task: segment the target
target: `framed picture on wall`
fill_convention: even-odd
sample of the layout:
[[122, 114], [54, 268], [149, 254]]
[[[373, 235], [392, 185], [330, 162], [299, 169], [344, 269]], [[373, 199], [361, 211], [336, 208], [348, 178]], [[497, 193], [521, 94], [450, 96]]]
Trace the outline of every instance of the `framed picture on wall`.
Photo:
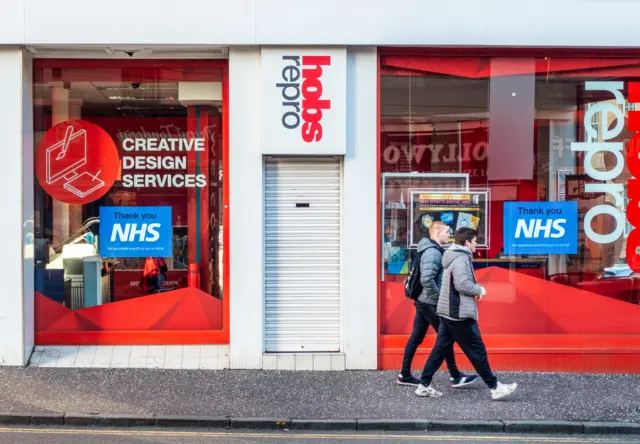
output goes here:
[[490, 200], [490, 190], [467, 190], [411, 189], [410, 194], [410, 220], [409, 247], [416, 247], [422, 238], [428, 235], [430, 225], [437, 220], [449, 226], [450, 236], [449, 243], [454, 243], [453, 235], [458, 228], [465, 227], [473, 228], [478, 231], [478, 248], [489, 248], [489, 238], [490, 214], [488, 204]]
[[414, 189], [465, 191], [469, 186], [469, 175], [462, 173], [383, 173], [382, 178], [382, 184], [381, 197], [382, 201], [381, 216], [382, 227], [381, 240], [382, 261], [381, 271], [382, 275], [389, 274], [396, 274], [400, 275], [408, 273], [412, 248], [417, 247], [410, 245], [410, 235], [412, 231], [409, 205], [410, 195]]

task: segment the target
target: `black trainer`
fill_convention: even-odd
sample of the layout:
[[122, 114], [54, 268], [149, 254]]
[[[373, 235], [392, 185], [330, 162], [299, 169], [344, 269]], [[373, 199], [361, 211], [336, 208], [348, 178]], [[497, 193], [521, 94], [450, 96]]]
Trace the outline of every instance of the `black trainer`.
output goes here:
[[461, 388], [472, 384], [479, 379], [479, 375], [465, 375], [461, 373], [459, 377], [455, 379], [451, 377], [450, 379], [452, 388]]
[[417, 386], [420, 384], [420, 380], [412, 376], [405, 377], [400, 374], [399, 374], [396, 380], [396, 383], [400, 385], [409, 386]]

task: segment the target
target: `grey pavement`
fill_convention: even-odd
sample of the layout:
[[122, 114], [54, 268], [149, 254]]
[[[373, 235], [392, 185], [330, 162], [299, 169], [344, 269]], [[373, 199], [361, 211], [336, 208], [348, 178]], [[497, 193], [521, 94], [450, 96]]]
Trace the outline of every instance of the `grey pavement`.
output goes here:
[[508, 444], [541, 443], [566, 444], [591, 443], [612, 444], [629, 444], [638, 441], [631, 437], [607, 436], [603, 437], [594, 436], [528, 435], [524, 436], [512, 435], [471, 434], [417, 433], [410, 434], [390, 433], [383, 434], [363, 433], [317, 433], [281, 432], [261, 433], [246, 431], [223, 432], [200, 430], [194, 430], [110, 429], [96, 429], [28, 428], [21, 429], [4, 427], [0, 429], [0, 444], [162, 444], [247, 444], [251, 443], [268, 444], [295, 444], [382, 443], [399, 443], [406, 444], [439, 443], [467, 444], [481, 442], [489, 444]]
[[499, 373], [500, 379], [506, 382], [519, 382], [519, 389], [512, 397], [498, 402], [490, 400], [488, 388], [480, 383], [470, 388], [455, 390], [446, 386], [447, 374], [440, 372], [433, 383], [445, 393], [440, 399], [417, 398], [410, 387], [397, 386], [394, 382], [395, 373], [379, 371], [315, 372], [165, 370], [149, 369], [114, 369], [12, 368], [2, 367], [0, 371], [0, 412], [65, 412], [146, 415], [150, 414], [279, 418], [368, 419], [538, 420], [640, 422], [640, 376], [632, 375], [562, 374], [552, 373]]

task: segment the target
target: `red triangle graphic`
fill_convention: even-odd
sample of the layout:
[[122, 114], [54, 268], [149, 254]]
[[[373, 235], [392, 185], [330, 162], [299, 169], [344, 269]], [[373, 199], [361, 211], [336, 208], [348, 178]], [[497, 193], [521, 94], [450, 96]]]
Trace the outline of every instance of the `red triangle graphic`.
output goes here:
[[57, 302], [38, 292], [34, 292], [35, 331], [46, 331], [50, 330], [52, 324], [69, 315], [72, 311], [68, 308]]
[[185, 296], [161, 319], [150, 329], [155, 330], [218, 330], [222, 329], [222, 301], [199, 289], [195, 288], [190, 288]]
[[171, 291], [132, 299], [120, 301], [98, 306], [86, 308], [77, 311], [78, 314], [98, 326], [103, 330], [113, 331], [124, 330], [148, 330], [176, 305], [188, 289], [180, 289]]
[[[480, 321], [483, 326], [483, 334], [496, 333], [493, 328], [484, 329], [484, 325], [501, 325], [501, 332], [509, 332], [524, 330], [529, 334], [550, 334], [555, 333], [578, 334], [640, 334], [640, 325], [637, 321], [640, 311], [640, 306], [601, 295], [516, 272], [492, 266], [492, 280], [479, 282], [487, 288], [487, 295], [480, 303], [481, 317]], [[500, 301], [509, 306], [502, 311], [495, 310], [496, 306], [490, 304]], [[513, 282], [513, 290], [505, 291], [504, 282]]]
[[55, 322], [49, 327], [48, 331], [91, 331], [100, 330], [99, 327], [78, 315], [74, 312], [70, 312], [62, 318]]

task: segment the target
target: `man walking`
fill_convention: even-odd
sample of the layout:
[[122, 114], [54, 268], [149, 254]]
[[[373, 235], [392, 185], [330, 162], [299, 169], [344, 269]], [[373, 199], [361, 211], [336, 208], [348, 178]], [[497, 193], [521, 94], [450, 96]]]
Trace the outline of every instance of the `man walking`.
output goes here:
[[[411, 364], [418, 347], [423, 341], [430, 324], [437, 333], [440, 323], [440, 319], [436, 312], [442, 279], [443, 266], [442, 266], [443, 246], [449, 241], [449, 226], [440, 221], [435, 221], [430, 225], [429, 232], [430, 239], [423, 238], [417, 247], [417, 253], [422, 254], [420, 262], [420, 283], [422, 287], [422, 292], [414, 303], [416, 310], [412, 333], [405, 347], [401, 373], [397, 378], [397, 384], [406, 385], [418, 386], [421, 381], [411, 375]], [[444, 355], [450, 375], [451, 386], [455, 388], [463, 387], [473, 383], [478, 379], [477, 375], [466, 376], [458, 370], [454, 356], [453, 342], [444, 351]]]
[[493, 400], [501, 399], [513, 393], [517, 389], [517, 384], [503, 384], [499, 382], [490, 367], [485, 346], [480, 334], [477, 321], [478, 317], [476, 298], [480, 301], [487, 291], [476, 283], [472, 260], [472, 255], [476, 250], [477, 234], [475, 230], [465, 227], [457, 230], [454, 236], [455, 244], [443, 254], [443, 265], [444, 269], [437, 312], [442, 318], [435, 345], [425, 365], [416, 394], [425, 397], [439, 397], [443, 394], [431, 386], [433, 376], [446, 358], [449, 349], [455, 340], [469, 359], [480, 376], [489, 388]]

